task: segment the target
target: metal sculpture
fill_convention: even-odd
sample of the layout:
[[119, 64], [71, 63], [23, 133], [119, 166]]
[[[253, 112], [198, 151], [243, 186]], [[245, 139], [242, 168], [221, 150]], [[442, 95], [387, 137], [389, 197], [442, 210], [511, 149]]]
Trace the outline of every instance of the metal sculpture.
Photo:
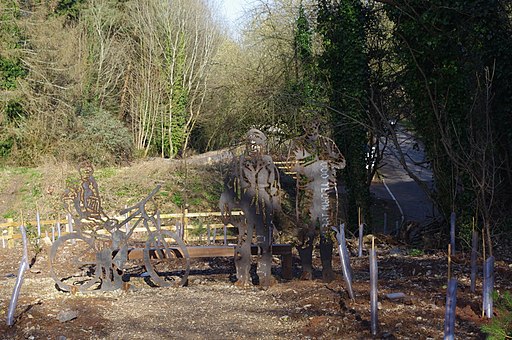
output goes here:
[[[161, 228], [154, 197], [159, 190], [159, 185], [145, 198], [133, 206], [120, 211], [120, 215], [127, 217], [122, 221], [109, 217], [102, 209], [98, 186], [93, 176], [94, 171], [91, 164], [84, 162], [79, 167], [81, 182], [67, 189], [64, 198], [66, 208], [72, 216], [76, 230], [59, 238], [50, 248], [50, 273], [61, 290], [74, 292], [78, 291], [83, 292], [96, 289], [107, 291], [123, 287], [123, 277], [129, 249], [135, 247], [129, 240], [137, 227], [143, 227], [147, 234], [144, 251], [144, 266], [154, 284], [161, 286], [169, 286], [173, 282], [177, 285], [185, 285], [190, 269], [190, 260], [186, 246], [180, 237], [175, 233]], [[70, 259], [73, 266], [73, 272], [69, 272], [68, 264]], [[152, 211], [148, 211], [148, 203], [155, 205]], [[180, 262], [177, 269], [176, 262]]]
[[312, 279], [312, 254], [314, 242], [319, 233], [323, 280], [330, 283], [334, 278], [334, 273], [332, 269], [332, 260], [333, 238], [331, 226], [338, 225], [338, 195], [336, 173], [345, 167], [345, 159], [333, 140], [318, 133], [318, 125], [313, 125], [307, 128], [304, 135], [293, 140], [290, 145], [287, 164], [292, 164], [290, 170], [296, 172], [296, 187], [297, 191], [296, 206], [296, 221], [298, 229], [298, 243], [297, 247], [302, 264], [302, 279]]
[[[235, 253], [235, 260], [237, 280], [236, 285], [241, 286], [247, 286], [250, 282], [251, 248], [254, 231], [256, 238], [256, 242], [259, 257], [257, 271], [261, 287], [268, 287], [272, 284], [271, 267], [272, 258], [273, 222], [274, 215], [280, 208], [280, 185], [279, 172], [272, 159], [266, 152], [267, 139], [264, 133], [256, 129], [250, 129], [246, 136], [246, 149], [242, 155], [233, 158], [228, 174], [225, 179], [225, 190], [221, 196], [220, 203], [221, 211], [226, 223], [230, 222], [238, 227], [239, 231], [238, 242]], [[237, 221], [231, 218], [231, 211], [236, 205], [243, 211], [243, 216]]]

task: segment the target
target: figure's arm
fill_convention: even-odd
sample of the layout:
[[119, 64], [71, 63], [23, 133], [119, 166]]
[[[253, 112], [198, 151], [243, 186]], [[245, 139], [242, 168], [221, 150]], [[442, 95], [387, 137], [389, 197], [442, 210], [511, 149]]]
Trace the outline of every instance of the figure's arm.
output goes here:
[[344, 169], [346, 165], [346, 161], [345, 158], [339, 149], [336, 144], [332, 139], [325, 137], [325, 141], [324, 143], [328, 153], [328, 156], [331, 161], [333, 165], [340, 169]]
[[231, 216], [231, 212], [237, 201], [237, 192], [238, 188], [237, 181], [239, 162], [234, 158], [231, 163], [228, 171], [224, 180], [224, 190], [220, 197], [219, 206], [222, 218], [226, 224]]
[[272, 207], [274, 211], [281, 211], [281, 196], [280, 198], [281, 192], [280, 177], [279, 170], [272, 161], [272, 167], [270, 179], [271, 181], [271, 187], [270, 185], [271, 193], [271, 197]]

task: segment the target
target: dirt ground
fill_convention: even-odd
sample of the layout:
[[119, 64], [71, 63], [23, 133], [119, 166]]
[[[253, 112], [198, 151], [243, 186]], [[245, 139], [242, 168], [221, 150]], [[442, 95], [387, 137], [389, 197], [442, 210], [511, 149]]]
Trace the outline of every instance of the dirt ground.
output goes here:
[[[308, 281], [299, 280], [300, 262], [294, 257], [293, 280], [285, 281], [280, 278], [280, 264], [277, 256], [272, 271], [278, 282], [267, 290], [260, 289], [256, 286], [243, 289], [234, 286], [234, 266], [232, 258], [214, 258], [194, 260], [188, 286], [179, 288], [166, 288], [150, 287], [143, 278], [135, 275], [130, 278], [131, 290], [69, 294], [58, 290], [49, 273], [47, 249], [42, 252], [25, 276], [15, 313], [15, 325], [6, 327], [7, 310], [12, 293], [21, 256], [21, 246], [15, 249], [0, 249], [0, 316], [3, 320], [0, 325], [0, 338], [7, 339], [257, 339], [371, 339], [370, 324], [369, 263], [366, 251], [360, 259], [353, 248], [351, 260], [355, 301], [349, 300], [342, 277], [339, 257], [333, 258], [338, 279], [328, 284], [321, 282], [321, 272], [316, 272], [314, 280]], [[377, 235], [378, 264], [379, 333], [377, 339], [439, 339], [443, 337], [447, 274], [446, 254], [442, 252], [414, 253], [387, 237]], [[481, 316], [481, 278], [477, 282], [477, 292], [471, 293], [469, 287], [469, 255], [460, 254], [452, 259], [452, 273], [458, 280], [457, 300], [456, 339], [485, 339], [479, 328], [485, 321]], [[512, 276], [511, 258], [496, 258], [496, 289], [511, 290]], [[395, 300], [389, 299], [386, 294], [402, 292], [406, 297]], [[63, 313], [74, 313], [76, 318], [63, 322]]]

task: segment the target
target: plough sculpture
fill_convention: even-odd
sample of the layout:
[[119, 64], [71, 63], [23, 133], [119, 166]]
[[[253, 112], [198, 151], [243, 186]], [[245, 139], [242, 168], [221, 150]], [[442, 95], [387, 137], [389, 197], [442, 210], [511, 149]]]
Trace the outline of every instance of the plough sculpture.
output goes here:
[[[220, 203], [220, 209], [226, 223], [230, 222], [238, 227], [239, 233], [238, 242], [235, 253], [235, 262], [237, 278], [236, 286], [246, 286], [250, 284], [251, 250], [251, 245], [253, 241], [253, 234], [255, 233], [259, 256], [257, 271], [260, 286], [267, 287], [272, 284], [271, 267], [272, 262], [273, 222], [274, 215], [280, 208], [280, 186], [279, 173], [270, 156], [266, 154], [267, 138], [260, 130], [250, 129], [246, 136], [246, 149], [243, 154], [233, 159], [228, 175], [225, 181], [225, 190], [221, 196]], [[236, 206], [243, 211], [243, 216], [235, 222], [231, 216], [231, 210]]]
[[[106, 291], [118, 289], [127, 283], [123, 281], [128, 257], [128, 252], [137, 245], [131, 238], [136, 228], [143, 228], [147, 234], [143, 251], [143, 257], [145, 269], [153, 284], [160, 286], [185, 285], [190, 271], [190, 259], [186, 246], [180, 237], [174, 232], [162, 229], [159, 221], [156, 203], [153, 199], [161, 187], [158, 186], [145, 198], [136, 204], [121, 211], [119, 215], [126, 216], [122, 221], [108, 217], [102, 209], [98, 186], [93, 176], [93, 167], [87, 162], [80, 164], [79, 171], [81, 179], [80, 184], [67, 189], [65, 196], [66, 208], [73, 217], [76, 231], [60, 237], [50, 249], [50, 273], [61, 290], [75, 292], [79, 291], [102, 290]], [[70, 262], [73, 266], [72, 270], [68, 269]], [[150, 204], [153, 209], [149, 211]]]
[[298, 250], [302, 265], [302, 279], [312, 279], [312, 255], [314, 240], [320, 235], [320, 251], [323, 281], [330, 282], [335, 278], [332, 268], [333, 237], [331, 227], [338, 224], [338, 198], [336, 174], [338, 170], [343, 169], [346, 164], [345, 159], [333, 140], [319, 134], [317, 125], [311, 125], [304, 135], [293, 140], [290, 146], [287, 163], [292, 164], [291, 170], [296, 172], [296, 187], [297, 191], [296, 206], [296, 222], [298, 229]]

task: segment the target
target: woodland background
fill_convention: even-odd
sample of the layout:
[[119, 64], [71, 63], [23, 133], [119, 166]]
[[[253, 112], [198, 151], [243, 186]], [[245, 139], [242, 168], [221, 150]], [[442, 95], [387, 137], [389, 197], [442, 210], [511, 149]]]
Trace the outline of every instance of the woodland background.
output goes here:
[[[281, 142], [301, 134], [304, 126], [313, 121], [322, 121], [322, 132], [335, 140], [348, 162], [341, 177], [347, 189], [349, 220], [357, 222], [357, 206], [369, 219], [370, 183], [378, 168], [384, 148], [392, 142], [400, 150], [394, 122], [414, 133], [424, 146], [434, 176], [435, 188], [425, 188], [447, 223], [452, 210], [458, 215], [460, 238], [469, 237], [474, 223], [485, 228], [488, 236], [501, 237], [512, 229], [512, 81], [512, 4], [505, 0], [365, 0], [258, 0], [246, 15], [244, 29], [239, 39], [232, 39], [218, 14], [215, 2], [204, 0], [142, 1], [120, 0], [79, 0], [25, 1], [0, 0], [0, 159], [3, 166], [34, 166], [45, 160], [74, 163], [87, 158], [98, 166], [125, 165], [136, 159], [149, 157], [180, 158], [196, 153], [234, 146], [251, 126], [260, 128], [270, 136], [277, 151]], [[407, 171], [404, 153], [397, 154]]]

